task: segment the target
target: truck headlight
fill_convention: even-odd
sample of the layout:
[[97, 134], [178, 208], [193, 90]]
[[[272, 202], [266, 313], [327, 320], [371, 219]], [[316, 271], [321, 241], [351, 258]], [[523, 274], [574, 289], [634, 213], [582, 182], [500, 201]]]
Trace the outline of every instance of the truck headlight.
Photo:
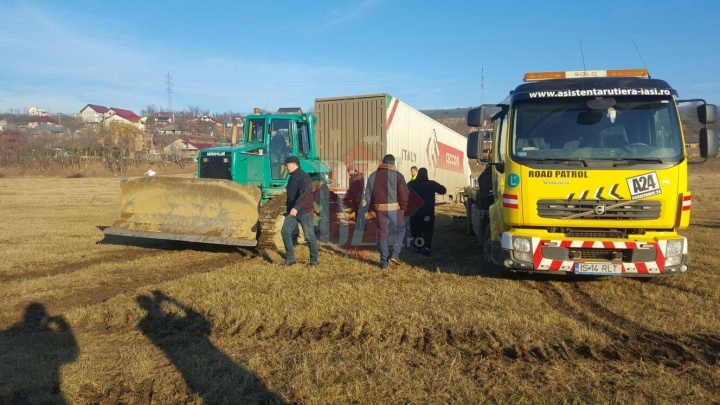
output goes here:
[[531, 242], [529, 238], [519, 237], [513, 237], [513, 248], [514, 250], [526, 253], [530, 253], [531, 251]]
[[513, 258], [517, 261], [527, 262], [532, 263], [533, 261], [531, 253], [515, 251], [513, 253]]
[[666, 249], [665, 266], [675, 266], [681, 264], [682, 260], [683, 240], [669, 240]]

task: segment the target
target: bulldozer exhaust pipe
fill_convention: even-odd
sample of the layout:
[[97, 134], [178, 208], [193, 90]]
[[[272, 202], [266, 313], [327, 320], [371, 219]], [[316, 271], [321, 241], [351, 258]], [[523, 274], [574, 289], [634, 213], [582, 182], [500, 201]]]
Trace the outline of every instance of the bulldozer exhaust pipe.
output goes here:
[[231, 146], [235, 148], [237, 141], [237, 131], [238, 133], [237, 119], [234, 117], [232, 117], [232, 131]]

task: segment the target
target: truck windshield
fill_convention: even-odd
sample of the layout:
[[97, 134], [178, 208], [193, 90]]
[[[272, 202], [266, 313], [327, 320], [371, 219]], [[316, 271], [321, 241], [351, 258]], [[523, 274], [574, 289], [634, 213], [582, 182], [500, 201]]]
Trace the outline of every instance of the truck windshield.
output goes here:
[[600, 109], [588, 107], [590, 99], [556, 99], [532, 100], [515, 105], [512, 135], [510, 146], [511, 154], [516, 161], [534, 161], [548, 163], [569, 163], [575, 161], [584, 166], [592, 166], [592, 162], [608, 160], [622, 162], [629, 165], [644, 164], [673, 163], [683, 160], [684, 152], [674, 99], [616, 97], [610, 100]]

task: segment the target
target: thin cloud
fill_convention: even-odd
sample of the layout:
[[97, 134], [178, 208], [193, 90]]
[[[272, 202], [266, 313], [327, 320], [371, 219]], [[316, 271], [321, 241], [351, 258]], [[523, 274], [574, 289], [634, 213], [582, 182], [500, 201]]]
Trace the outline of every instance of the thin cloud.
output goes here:
[[367, 10], [373, 7], [381, 1], [378, 0], [367, 0], [353, 7], [349, 7], [342, 9], [331, 9], [327, 11], [327, 16], [331, 21], [317, 27], [320, 30], [347, 22], [355, 19], [361, 16]]
[[[165, 76], [169, 71], [173, 79], [173, 108], [181, 109], [189, 105], [198, 105], [212, 111], [251, 111], [253, 107], [268, 105], [270, 109], [291, 105], [312, 106], [315, 98], [324, 97], [387, 92], [417, 106], [427, 99], [435, 104], [451, 96], [463, 91], [457, 83], [444, 83], [455, 89], [444, 89], [436, 79], [405, 73], [397, 73], [368, 69], [360, 70], [325, 60], [295, 62], [240, 58], [233, 56], [198, 57], [183, 50], [128, 35], [118, 37], [115, 33], [121, 29], [112, 21], [100, 21], [90, 26], [76, 22], [78, 17], [21, 4], [16, 7], [0, 6], [0, 14], [26, 16], [25, 20], [10, 20], [0, 26], [0, 54], [6, 56], [0, 75], [0, 88], [4, 93], [0, 100], [0, 111], [15, 108], [35, 106], [66, 113], [76, 112], [88, 102], [139, 110], [150, 104], [166, 106], [167, 100]], [[328, 24], [338, 23], [358, 17], [378, 2], [367, 1], [353, 8], [332, 12], [341, 15]]]
[[300, 63], [279, 63], [261, 60], [240, 60], [229, 57], [206, 58], [202, 59], [169, 50], [165, 47], [131, 38], [116, 39], [93, 30], [82, 30], [72, 24], [72, 19], [48, 14], [45, 10], [29, 6], [12, 8], [0, 7], [1, 14], [24, 15], [29, 17], [22, 22], [16, 21], [0, 26], [0, 53], [10, 55], [0, 76], [0, 83], [6, 95], [0, 102], [0, 109], [17, 108], [19, 104], [42, 105], [53, 110], [70, 112], [92, 102], [138, 109], [148, 104], [164, 104], [166, 99], [165, 84], [165, 73], [169, 71], [173, 78], [174, 104], [176, 108], [191, 104], [215, 103], [211, 108], [225, 109], [229, 108], [250, 110], [258, 104], [255, 98], [284, 100], [298, 98], [310, 103], [317, 94], [316, 90], [326, 88], [328, 83], [340, 83], [354, 81], [362, 75], [356, 70], [328, 65], [319, 66]]

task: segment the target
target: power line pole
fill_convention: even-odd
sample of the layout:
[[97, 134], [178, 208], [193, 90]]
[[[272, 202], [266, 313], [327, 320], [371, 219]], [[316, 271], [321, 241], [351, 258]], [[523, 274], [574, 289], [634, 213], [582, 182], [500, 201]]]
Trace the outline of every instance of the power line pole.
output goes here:
[[481, 65], [481, 106], [484, 104], [484, 65]]
[[172, 121], [174, 124], [175, 120], [175, 116], [174, 111], [172, 105], [172, 78], [168, 72], [166, 75], [166, 90], [168, 94], [168, 107], [169, 111], [172, 115]]

